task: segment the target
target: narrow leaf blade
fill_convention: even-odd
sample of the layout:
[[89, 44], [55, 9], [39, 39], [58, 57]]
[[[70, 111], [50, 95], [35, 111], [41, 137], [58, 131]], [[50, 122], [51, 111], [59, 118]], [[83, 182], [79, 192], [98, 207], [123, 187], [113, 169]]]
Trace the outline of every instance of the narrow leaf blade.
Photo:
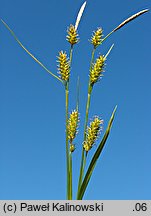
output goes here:
[[117, 107], [118, 106], [116, 106], [112, 114], [110, 119], [105, 133], [102, 140], [99, 145], [91, 161], [87, 171], [85, 177], [81, 186], [78, 198], [80, 200], [82, 199], [88, 184], [94, 169], [97, 161], [101, 153], [106, 142], [110, 132], [114, 118]]
[[34, 55], [30, 53], [20, 41], [15, 34], [5, 22], [1, 19], [1, 20], [4, 25], [9, 31], [14, 38], [17, 42], [25, 51], [28, 55], [29, 55], [42, 67], [50, 74], [57, 79], [62, 82], [62, 81], [59, 77], [54, 74], [43, 65]]

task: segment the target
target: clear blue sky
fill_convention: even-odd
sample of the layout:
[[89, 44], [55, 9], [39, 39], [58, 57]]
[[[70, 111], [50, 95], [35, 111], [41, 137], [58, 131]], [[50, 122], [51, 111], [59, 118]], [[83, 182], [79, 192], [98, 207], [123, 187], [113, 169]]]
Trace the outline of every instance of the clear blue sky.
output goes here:
[[[0, 27], [1, 40], [0, 45], [0, 162], [0, 199], [66, 199], [65, 137], [65, 102], [64, 89], [60, 82], [55, 79], [40, 67], [16, 42], [1, 22]], [[110, 136], [95, 169], [87, 190], [84, 199], [151, 199], [151, 123], [151, 41], [151, 16], [150, 12], [136, 19], [111, 36], [97, 51], [96, 58], [100, 53], [105, 54], [111, 45], [115, 44], [114, 48], [108, 59], [103, 79], [98, 83], [94, 87], [90, 112], [90, 119], [95, 115], [101, 116], [104, 120], [104, 131], [114, 107], [117, 103], [118, 107]], [[61, 49], [69, 52], [69, 45], [65, 39], [67, 26], [75, 22], [77, 13], [83, 2], [82, 0], [69, 0], [65, 1], [47, 0], [40, 1], [34, 0], [21, 1], [17, 0], [0, 0], [1, 10], [1, 18], [11, 27], [22, 42], [29, 50], [53, 72], [57, 75], [56, 64], [56, 57]], [[151, 8], [151, 2], [142, 0], [132, 1], [108, 0], [104, 1], [98, 0], [88, 1], [84, 14], [78, 30], [81, 42], [74, 48], [71, 80], [70, 85], [70, 110], [75, 108], [76, 85], [77, 77], [80, 76], [80, 121], [79, 134], [75, 141], [76, 145], [76, 150], [73, 155], [74, 183], [74, 195], [77, 188], [77, 177], [79, 173], [83, 132], [89, 65], [92, 47], [88, 40], [94, 30], [98, 27], [102, 27], [105, 35], [131, 15], [143, 9]], [[95, 145], [89, 156], [89, 160], [96, 149]]]

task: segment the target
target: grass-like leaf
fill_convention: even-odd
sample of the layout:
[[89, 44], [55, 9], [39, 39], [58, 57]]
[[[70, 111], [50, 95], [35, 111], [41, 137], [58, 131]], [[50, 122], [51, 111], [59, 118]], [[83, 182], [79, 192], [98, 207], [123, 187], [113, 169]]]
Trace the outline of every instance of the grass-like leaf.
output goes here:
[[115, 112], [117, 108], [117, 106], [116, 106], [112, 114], [110, 119], [105, 133], [102, 140], [99, 145], [91, 161], [85, 176], [80, 189], [77, 199], [80, 200], [82, 199], [88, 184], [94, 169], [97, 161], [101, 153], [106, 142], [110, 132], [111, 126], [112, 128], [112, 123], [114, 118]]
[[15, 34], [5, 22], [1, 19], [1, 20], [4, 25], [9, 31], [14, 38], [17, 42], [26, 52], [26, 54], [27, 52], [29, 56], [30, 55], [42, 68], [43, 66], [43, 70], [44, 69], [50, 74], [61, 82], [63, 83], [63, 82], [59, 77], [54, 74], [41, 63], [35, 56], [28, 51], [20, 41]]

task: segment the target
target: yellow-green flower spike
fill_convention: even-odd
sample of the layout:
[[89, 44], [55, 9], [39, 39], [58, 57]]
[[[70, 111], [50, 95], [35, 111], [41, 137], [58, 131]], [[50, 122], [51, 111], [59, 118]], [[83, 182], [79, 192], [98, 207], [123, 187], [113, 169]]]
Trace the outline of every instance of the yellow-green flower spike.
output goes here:
[[89, 127], [87, 127], [87, 130], [86, 139], [83, 145], [84, 148], [87, 153], [90, 149], [91, 149], [95, 142], [98, 137], [101, 127], [101, 124], [103, 124], [103, 119], [102, 121], [99, 117], [95, 117], [93, 121], [91, 122]]
[[70, 144], [70, 151], [71, 153], [75, 151], [75, 145], [74, 144]]
[[67, 41], [72, 45], [76, 44], [79, 40], [77, 32], [74, 26], [72, 25], [71, 24], [67, 31], [68, 35], [66, 37]]
[[58, 66], [58, 70], [62, 80], [64, 81], [68, 81], [69, 80], [70, 72], [70, 65], [69, 61], [67, 57], [67, 54], [65, 52], [61, 51], [60, 50], [59, 55], [57, 58], [58, 58], [58, 64], [59, 62]]
[[71, 144], [72, 142], [75, 137], [77, 133], [77, 129], [79, 120], [79, 115], [78, 111], [74, 110], [75, 111], [72, 111], [69, 117], [68, 122], [68, 138], [70, 142]]
[[91, 70], [90, 71], [90, 82], [92, 86], [94, 83], [95, 83], [99, 80], [101, 76], [103, 76], [102, 72], [104, 71], [104, 67], [106, 58], [104, 56], [100, 55], [99, 57], [93, 65]]
[[93, 32], [93, 34], [91, 38], [91, 43], [93, 44], [94, 48], [95, 48], [101, 44], [102, 36], [103, 36], [102, 32], [103, 32], [102, 28], [98, 28], [97, 30]]

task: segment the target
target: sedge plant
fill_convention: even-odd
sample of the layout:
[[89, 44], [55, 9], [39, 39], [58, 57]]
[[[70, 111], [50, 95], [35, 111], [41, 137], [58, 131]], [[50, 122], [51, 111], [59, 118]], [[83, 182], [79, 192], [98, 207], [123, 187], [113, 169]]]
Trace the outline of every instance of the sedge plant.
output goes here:
[[[110, 118], [106, 129], [103, 136], [99, 142], [99, 144], [90, 161], [89, 162], [87, 157], [100, 135], [101, 130], [102, 132], [103, 119], [98, 116], [94, 116], [89, 125], [88, 123], [90, 106], [92, 94], [93, 89], [97, 82], [102, 78], [105, 68], [107, 58], [111, 51], [114, 45], [113, 44], [105, 55], [99, 55], [99, 57], [95, 58], [96, 49], [101, 46], [106, 39], [125, 25], [139, 16], [149, 11], [147, 8], [131, 16], [115, 28], [108, 34], [104, 38], [103, 33], [103, 29], [99, 27], [92, 34], [91, 38], [89, 40], [92, 46], [92, 50], [90, 64], [89, 73], [88, 90], [87, 95], [84, 125], [84, 130], [83, 139], [81, 143], [81, 161], [79, 169], [79, 173], [77, 193], [76, 195], [78, 200], [83, 199], [84, 194], [92, 175], [94, 169], [108, 138], [112, 125], [117, 107], [115, 106]], [[45, 70], [56, 79], [64, 86], [65, 96], [65, 108], [66, 136], [65, 140], [66, 162], [66, 197], [69, 201], [73, 199], [72, 188], [72, 158], [74, 155], [75, 147], [74, 140], [78, 132], [79, 122], [79, 80], [78, 78], [77, 91], [77, 96], [76, 107], [69, 113], [69, 87], [71, 71], [71, 67], [73, 59], [73, 52], [75, 45], [79, 42], [78, 27], [86, 5], [86, 2], [84, 2], [80, 9], [74, 26], [72, 23], [69, 27], [68, 26], [66, 39], [70, 46], [69, 51], [69, 57], [66, 51], [60, 50], [57, 58], [58, 76], [52, 72], [45, 66], [29, 51], [28, 51], [8, 25], [2, 20], [1, 20], [4, 25], [10, 32], [17, 42], [24, 50], [29, 55]], [[86, 168], [86, 164], [88, 164], [87, 169]]]

